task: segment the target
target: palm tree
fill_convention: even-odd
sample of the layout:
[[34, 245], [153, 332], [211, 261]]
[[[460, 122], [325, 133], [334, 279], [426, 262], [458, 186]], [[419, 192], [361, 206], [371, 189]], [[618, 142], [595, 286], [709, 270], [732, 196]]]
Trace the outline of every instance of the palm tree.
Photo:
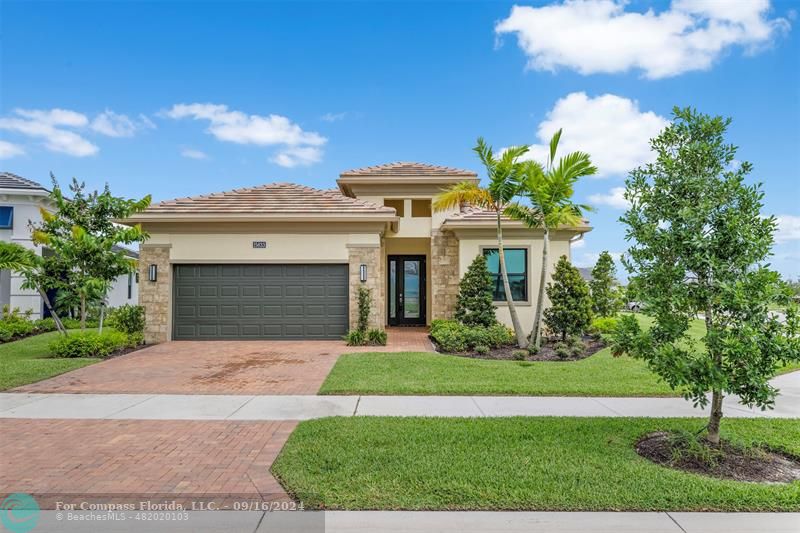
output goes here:
[[0, 270], [6, 269], [18, 272], [26, 278], [21, 288], [33, 288], [40, 294], [55, 323], [57, 330], [66, 336], [66, 330], [57, 314], [53, 308], [46, 291], [42, 285], [41, 280], [44, 276], [42, 272], [43, 265], [42, 258], [32, 251], [16, 243], [0, 242]]
[[548, 261], [550, 231], [560, 226], [580, 224], [584, 212], [593, 210], [590, 206], [572, 203], [574, 184], [582, 177], [594, 175], [598, 169], [591, 163], [590, 156], [586, 153], [578, 151], [562, 156], [555, 165], [556, 154], [562, 131], [560, 128], [553, 136], [550, 142], [549, 156], [546, 167], [534, 161], [523, 162], [523, 170], [520, 176], [519, 193], [529, 201], [530, 205], [514, 203], [505, 208], [505, 213], [511, 218], [521, 221], [531, 228], [539, 228], [543, 230], [543, 249], [541, 271], [535, 316], [531, 334], [529, 347], [538, 350], [541, 344], [541, 327]]
[[496, 213], [496, 225], [500, 271], [507, 303], [519, 348], [526, 346], [526, 337], [519, 320], [511, 293], [505, 260], [501, 219], [504, 211], [510, 204], [517, 193], [520, 181], [519, 173], [522, 167], [516, 160], [528, 151], [528, 146], [517, 146], [506, 149], [499, 157], [495, 156], [491, 147], [486, 144], [483, 138], [479, 138], [474, 149], [486, 169], [489, 181], [488, 186], [484, 188], [477, 184], [467, 181], [456, 184], [441, 193], [434, 199], [433, 206], [434, 210], [441, 211], [467, 204]]

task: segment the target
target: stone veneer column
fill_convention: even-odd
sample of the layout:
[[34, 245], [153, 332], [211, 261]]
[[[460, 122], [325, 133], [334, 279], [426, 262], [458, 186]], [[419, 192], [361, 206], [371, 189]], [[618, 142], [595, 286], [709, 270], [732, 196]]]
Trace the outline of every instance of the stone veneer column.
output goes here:
[[[385, 279], [383, 265], [383, 249], [381, 245], [375, 244], [349, 244], [348, 248], [349, 256], [349, 309], [350, 329], [356, 329], [358, 319], [358, 293], [359, 287], [363, 286], [371, 290], [372, 304], [369, 324], [370, 328], [385, 329]], [[367, 268], [367, 281], [362, 283], [360, 279], [360, 264], [365, 264]]]
[[434, 229], [431, 238], [431, 319], [449, 319], [453, 317], [455, 310], [460, 278], [459, 277], [459, 242], [453, 233]]
[[[169, 322], [170, 284], [171, 275], [170, 260], [170, 245], [143, 244], [140, 248], [138, 264], [140, 277], [139, 288], [139, 304], [143, 306], [145, 311], [145, 329], [144, 336], [146, 344], [155, 344], [169, 340], [168, 326]], [[152, 264], [157, 265], [157, 282], [148, 281], [148, 267]]]

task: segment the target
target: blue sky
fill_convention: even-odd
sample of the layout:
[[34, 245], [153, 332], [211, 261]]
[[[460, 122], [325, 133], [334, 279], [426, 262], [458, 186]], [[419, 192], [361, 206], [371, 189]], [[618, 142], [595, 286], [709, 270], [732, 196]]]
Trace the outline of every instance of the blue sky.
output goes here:
[[739, 158], [754, 163], [753, 180], [765, 183], [765, 213], [782, 217], [773, 265], [786, 276], [800, 277], [800, 41], [795, 2], [657, 2], [596, 0], [523, 4], [496, 2], [389, 3], [143, 2], [3, 2], [0, 6], [2, 49], [0, 86], [0, 165], [4, 169], [47, 184], [51, 170], [64, 182], [74, 175], [95, 188], [107, 182], [116, 194], [139, 197], [149, 192], [157, 200], [283, 180], [329, 188], [344, 169], [400, 160], [412, 160], [480, 170], [471, 148], [480, 134], [498, 148], [514, 144], [541, 144], [555, 127], [564, 127], [563, 148], [590, 151], [603, 176], [581, 182], [576, 197], [599, 208], [591, 217], [595, 229], [573, 253], [577, 264], [590, 264], [601, 250], [625, 251], [619, 194], [627, 169], [649, 158], [646, 139], [660, 129], [674, 105], [693, 105], [703, 112], [734, 117], [728, 139], [740, 147]]

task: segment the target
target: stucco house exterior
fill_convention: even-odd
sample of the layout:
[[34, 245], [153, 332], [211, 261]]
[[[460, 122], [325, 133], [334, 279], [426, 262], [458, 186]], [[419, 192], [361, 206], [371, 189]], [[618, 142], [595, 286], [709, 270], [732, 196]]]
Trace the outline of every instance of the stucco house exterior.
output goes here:
[[[335, 189], [319, 189], [287, 183], [277, 183], [161, 202], [123, 222], [141, 224], [151, 237], [140, 249], [140, 302], [146, 310], [146, 342], [188, 339], [339, 339], [356, 321], [358, 288], [364, 286], [372, 291], [371, 327], [425, 325], [434, 319], [453, 316], [459, 280], [477, 254], [486, 254], [492, 272], [497, 272], [496, 215], [465, 206], [445, 212], [433, 212], [431, 199], [453, 183], [479, 180], [475, 172], [427, 164], [399, 162], [341, 172]], [[507, 219], [503, 228], [512, 289], [523, 324], [532, 324], [542, 251], [542, 233]], [[570, 242], [592, 229], [587, 225], [559, 229], [551, 234], [553, 264], [562, 255], [570, 256]], [[499, 320], [511, 323], [499, 280], [496, 292]]]
[[[31, 249], [40, 255], [49, 251], [33, 244], [29, 222], [41, 223], [40, 208], [51, 210], [52, 206], [48, 197], [49, 191], [38, 183], [9, 172], [0, 172], [0, 240], [7, 242], [14, 242]], [[0, 307], [7, 306], [11, 309], [17, 308], [22, 312], [30, 311], [33, 320], [47, 315], [41, 296], [34, 290], [22, 288], [23, 279], [18, 273], [0, 269]], [[126, 304], [135, 304], [138, 300], [138, 275], [133, 273], [116, 278], [107, 296], [108, 307], [116, 307]], [[123, 249], [129, 257], [136, 259], [138, 255], [136, 251]]]

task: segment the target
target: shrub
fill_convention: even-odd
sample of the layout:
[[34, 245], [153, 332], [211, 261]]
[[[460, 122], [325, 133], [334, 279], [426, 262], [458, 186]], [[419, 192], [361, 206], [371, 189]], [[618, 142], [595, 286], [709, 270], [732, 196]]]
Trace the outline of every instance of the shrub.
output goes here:
[[615, 317], [600, 317], [594, 319], [591, 323], [590, 330], [595, 333], [605, 335], [613, 334], [616, 330], [618, 325], [618, 319]]
[[145, 323], [144, 308], [138, 305], [129, 305], [125, 305], [111, 309], [108, 316], [108, 325], [113, 328], [129, 335], [140, 334], [144, 332]]
[[363, 346], [366, 342], [366, 333], [357, 329], [355, 330], [350, 330], [344, 337], [345, 342], [349, 346]]
[[358, 316], [357, 329], [361, 334], [366, 334], [368, 327], [369, 318], [372, 300], [371, 295], [371, 291], [365, 287], [361, 286], [358, 291]]
[[488, 270], [486, 258], [481, 253], [473, 261], [460, 281], [455, 314], [456, 320], [468, 326], [481, 326], [490, 327], [497, 323], [493, 298], [492, 278]]
[[483, 344], [479, 344], [474, 347], [474, 349], [475, 353], [481, 355], [485, 355], [489, 353], [490, 349], [489, 347]]
[[521, 349], [517, 349], [512, 352], [512, 356], [514, 360], [522, 361], [525, 360], [528, 354], [527, 350]]
[[603, 251], [600, 255], [596, 264], [592, 270], [592, 279], [589, 283], [592, 303], [592, 310], [594, 314], [603, 317], [613, 317], [621, 308], [622, 302], [614, 285], [616, 281], [615, 279], [616, 271], [613, 259], [607, 251]]
[[544, 322], [552, 331], [561, 336], [562, 341], [566, 340], [569, 335], [581, 335], [588, 327], [591, 320], [591, 299], [589, 295], [589, 288], [577, 269], [570, 264], [566, 256], [561, 256], [552, 277], [552, 281], [547, 286], [546, 291], [551, 303], [550, 307], [544, 311]]
[[[61, 320], [63, 324], [66, 329], [80, 329], [80, 320], [72, 318], [65, 318]], [[99, 326], [99, 322], [95, 320], [86, 320], [86, 328], [95, 328]]]
[[431, 336], [442, 351], [452, 353], [464, 352], [475, 349], [476, 345], [483, 345], [493, 348], [510, 345], [515, 341], [513, 331], [499, 323], [489, 327], [476, 326], [471, 327], [454, 320], [434, 320], [431, 325]]
[[112, 330], [108, 330], [101, 333], [95, 331], [73, 332], [67, 337], [62, 336], [50, 343], [49, 348], [55, 357], [71, 358], [82, 357], [105, 357], [119, 350], [130, 346], [130, 337], [124, 333]]
[[385, 346], [387, 342], [387, 335], [386, 331], [379, 329], [370, 329], [367, 333], [367, 343], [371, 345]]
[[572, 350], [570, 346], [565, 342], [556, 342], [553, 347], [555, 354], [562, 359], [568, 359], [572, 354]]

